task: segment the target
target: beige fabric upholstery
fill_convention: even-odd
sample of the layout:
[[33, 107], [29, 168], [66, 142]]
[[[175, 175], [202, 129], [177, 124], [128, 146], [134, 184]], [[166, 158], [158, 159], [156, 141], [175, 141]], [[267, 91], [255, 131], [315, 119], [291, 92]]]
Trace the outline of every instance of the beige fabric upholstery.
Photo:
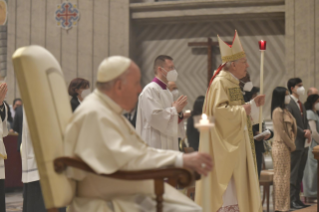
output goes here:
[[269, 170], [262, 170], [261, 173], [260, 178], [260, 182], [272, 182], [273, 180], [274, 172]]
[[67, 91], [66, 83], [59, 64], [52, 54], [42, 47], [38, 46], [29, 46], [20, 48], [13, 54], [13, 62], [14, 68], [24, 105], [36, 159], [40, 176], [40, 181], [45, 203], [47, 209], [62, 207], [68, 205], [71, 201], [75, 192], [75, 183], [71, 181], [63, 174], [57, 174], [54, 170], [53, 162], [55, 158], [63, 156], [63, 139], [64, 131], [72, 113]]

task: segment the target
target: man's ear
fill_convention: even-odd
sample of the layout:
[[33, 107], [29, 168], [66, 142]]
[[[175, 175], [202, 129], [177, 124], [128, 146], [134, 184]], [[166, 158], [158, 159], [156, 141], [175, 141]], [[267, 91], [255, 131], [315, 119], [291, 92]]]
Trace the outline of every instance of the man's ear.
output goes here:
[[235, 62], [231, 62], [231, 65], [234, 70], [235, 68]]
[[157, 65], [156, 74], [159, 74], [161, 72], [161, 68], [162, 67], [158, 66]]
[[116, 92], [118, 92], [122, 90], [123, 88], [123, 84], [121, 80], [117, 80], [114, 84], [113, 87]]

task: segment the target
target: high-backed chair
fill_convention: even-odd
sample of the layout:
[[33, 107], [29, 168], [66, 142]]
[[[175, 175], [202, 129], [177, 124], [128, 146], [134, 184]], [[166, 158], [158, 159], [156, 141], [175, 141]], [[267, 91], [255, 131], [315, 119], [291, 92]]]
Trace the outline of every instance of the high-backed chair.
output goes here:
[[[92, 169], [83, 162], [75, 158], [64, 157], [63, 144], [63, 138], [65, 129], [72, 114], [65, 81], [59, 64], [52, 54], [42, 47], [38, 46], [30, 46], [20, 48], [13, 54], [13, 63], [15, 72], [23, 101], [37, 163], [40, 177], [40, 182], [46, 208], [51, 212], [55, 212], [59, 208], [69, 205], [75, 195], [75, 182], [67, 178], [63, 171], [69, 166], [81, 169], [90, 172], [95, 173]], [[171, 183], [183, 186], [191, 185], [194, 180], [193, 174], [189, 170], [180, 168], [164, 168], [151, 170], [127, 172], [117, 172], [110, 175], [102, 175], [109, 177], [128, 180], [139, 180], [154, 179], [157, 208], [158, 212], [162, 212], [162, 205], [164, 189], [164, 178], [169, 178]]]

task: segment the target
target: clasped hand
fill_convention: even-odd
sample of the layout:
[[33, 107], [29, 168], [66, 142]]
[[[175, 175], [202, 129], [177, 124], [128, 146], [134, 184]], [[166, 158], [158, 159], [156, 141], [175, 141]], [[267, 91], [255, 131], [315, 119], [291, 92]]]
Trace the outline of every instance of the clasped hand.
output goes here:
[[2, 105], [8, 90], [7, 88], [7, 84], [6, 83], [2, 83], [0, 86], [0, 105]]
[[308, 139], [308, 143], [312, 142], [311, 141], [311, 134], [310, 130], [306, 129], [305, 131], [304, 129], [304, 134], [305, 132], [304, 137]]
[[172, 106], [176, 108], [176, 110], [178, 113], [182, 112], [183, 108], [187, 105], [187, 96], [183, 95], [181, 95], [173, 104]]

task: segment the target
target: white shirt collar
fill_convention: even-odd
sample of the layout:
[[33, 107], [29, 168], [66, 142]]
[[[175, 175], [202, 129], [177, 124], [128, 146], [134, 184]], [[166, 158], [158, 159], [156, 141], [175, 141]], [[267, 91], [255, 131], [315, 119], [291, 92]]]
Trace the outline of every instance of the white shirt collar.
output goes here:
[[293, 95], [292, 94], [290, 95], [293, 100], [297, 103], [298, 103], [299, 99], [298, 99]]

